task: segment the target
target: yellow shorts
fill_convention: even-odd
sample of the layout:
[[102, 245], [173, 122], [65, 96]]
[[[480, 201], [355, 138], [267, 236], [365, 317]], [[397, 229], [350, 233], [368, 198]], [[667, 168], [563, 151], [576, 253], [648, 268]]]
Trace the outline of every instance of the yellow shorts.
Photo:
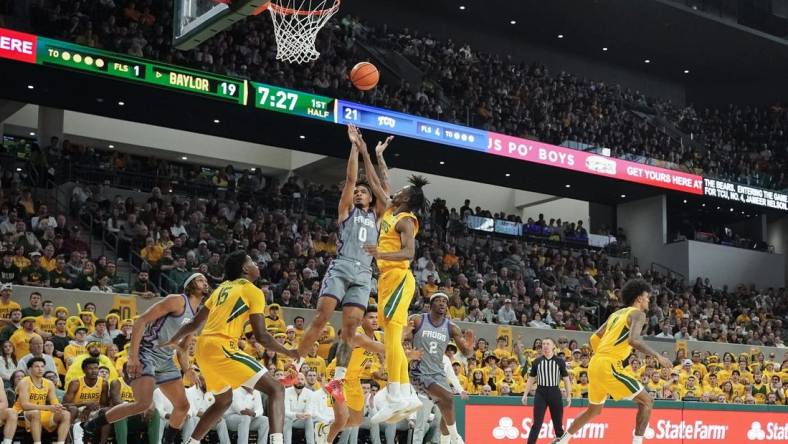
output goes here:
[[404, 326], [407, 322], [408, 310], [413, 298], [416, 288], [414, 276], [409, 269], [397, 269], [396, 268], [381, 272], [378, 281], [378, 319], [381, 325], [385, 326], [389, 322], [393, 321], [401, 323]]
[[640, 383], [635, 379], [625, 373], [621, 361], [613, 358], [596, 355], [591, 358], [588, 369], [589, 386], [588, 387], [588, 401], [592, 404], [603, 404], [609, 395], [614, 400], [620, 400], [622, 399], [631, 400], [643, 389]]
[[361, 380], [357, 377], [347, 377], [343, 386], [344, 395], [345, 395], [346, 404], [348, 408], [357, 412], [363, 412], [364, 404], [364, 394], [361, 385]]
[[258, 374], [262, 375], [267, 372], [266, 368], [252, 356], [238, 349], [237, 341], [215, 336], [199, 336], [197, 340], [195, 357], [201, 373], [206, 381], [206, 390], [215, 394], [222, 393], [229, 389], [233, 390], [241, 386]]
[[[54, 420], [54, 413], [50, 411], [39, 411], [42, 428], [46, 431], [50, 433], [57, 431], [57, 425]], [[29, 433], [31, 431], [29, 423], [26, 419], [20, 419], [18, 422], [18, 426], [24, 426]]]

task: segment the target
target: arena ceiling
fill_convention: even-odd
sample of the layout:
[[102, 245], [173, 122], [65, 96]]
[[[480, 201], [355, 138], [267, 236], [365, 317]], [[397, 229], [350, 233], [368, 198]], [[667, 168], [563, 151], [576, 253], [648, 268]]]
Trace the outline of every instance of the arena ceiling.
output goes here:
[[587, 58], [686, 83], [721, 83], [784, 79], [788, 68], [788, 44], [785, 40], [728, 22], [712, 19], [669, 0], [377, 0], [373, 2], [349, 1], [343, 4], [344, 10], [369, 21], [431, 32], [440, 37], [473, 44], [488, 35], [494, 35], [559, 51], [577, 54]]

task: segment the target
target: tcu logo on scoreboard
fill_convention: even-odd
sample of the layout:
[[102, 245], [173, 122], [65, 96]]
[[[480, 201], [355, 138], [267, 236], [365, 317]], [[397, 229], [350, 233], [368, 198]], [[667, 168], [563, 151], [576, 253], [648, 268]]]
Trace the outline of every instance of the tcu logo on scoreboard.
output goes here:
[[378, 125], [381, 126], [386, 126], [391, 128], [395, 128], [396, 124], [396, 120], [393, 118], [385, 116], [379, 116], [378, 119]]

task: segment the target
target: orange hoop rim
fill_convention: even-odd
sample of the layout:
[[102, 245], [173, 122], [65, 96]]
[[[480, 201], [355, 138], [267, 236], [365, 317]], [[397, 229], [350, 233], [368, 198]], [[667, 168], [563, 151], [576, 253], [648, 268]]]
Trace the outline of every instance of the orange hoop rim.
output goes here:
[[340, 7], [341, 0], [335, 0], [333, 6], [329, 8], [320, 10], [302, 10], [287, 8], [285, 8], [271, 1], [268, 6], [269, 9], [277, 13], [284, 15], [297, 15], [304, 16], [325, 15], [329, 13], [334, 12]]

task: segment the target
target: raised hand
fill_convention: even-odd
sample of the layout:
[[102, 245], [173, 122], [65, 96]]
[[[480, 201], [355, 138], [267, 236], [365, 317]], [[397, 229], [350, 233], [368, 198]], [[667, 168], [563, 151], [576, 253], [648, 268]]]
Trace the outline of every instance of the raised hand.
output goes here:
[[376, 146], [375, 151], [377, 156], [381, 156], [385, 151], [386, 149], [393, 140], [395, 136], [389, 136], [384, 140], [386, 141], [381, 142], [379, 141]]

